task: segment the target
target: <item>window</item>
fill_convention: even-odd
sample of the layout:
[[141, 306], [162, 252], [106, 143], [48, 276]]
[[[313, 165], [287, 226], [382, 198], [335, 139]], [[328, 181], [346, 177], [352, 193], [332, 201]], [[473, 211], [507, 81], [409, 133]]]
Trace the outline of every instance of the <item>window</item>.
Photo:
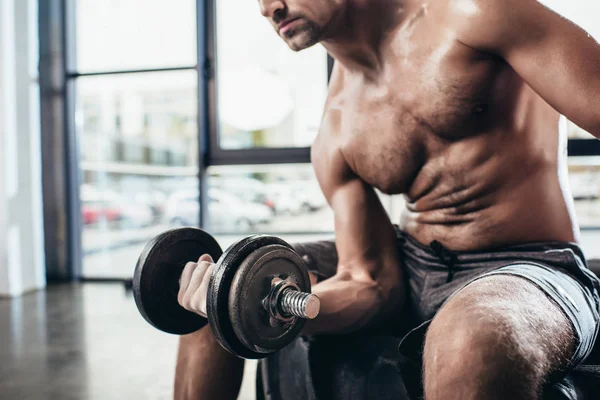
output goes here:
[[572, 157], [569, 161], [569, 167], [570, 185], [575, 207], [575, 211], [581, 228], [600, 228], [600, 157]]
[[92, 72], [195, 66], [197, 60], [196, 47], [196, 0], [178, 0], [171, 2], [159, 0], [75, 0], [76, 4], [76, 39], [76, 55], [77, 72], [85, 73]]
[[[129, 277], [144, 245], [154, 236], [183, 222], [197, 226], [200, 213], [198, 187], [199, 162], [198, 119], [199, 108], [196, 42], [195, 0], [180, 0], [168, 4], [162, 1], [116, 0], [101, 1], [77, 0], [75, 6], [76, 47], [75, 71], [69, 72], [73, 83], [75, 132], [79, 149], [79, 187], [82, 264], [82, 276], [87, 277]], [[175, 205], [180, 213], [196, 214], [185, 222], [172, 219]], [[183, 197], [181, 188], [197, 188]]]
[[82, 235], [83, 271], [86, 276], [117, 276], [130, 271], [146, 242], [152, 237], [171, 227], [173, 209], [174, 203], [183, 210], [195, 213], [195, 218], [185, 222], [197, 226], [199, 213], [198, 192], [194, 193], [178, 201], [179, 187], [198, 186], [197, 81], [195, 70], [131, 74], [82, 77], [76, 83], [77, 114], [81, 178], [80, 194], [83, 230]]
[[227, 150], [263, 147], [272, 148], [309, 147], [316, 135], [326, 96], [328, 75], [326, 51], [319, 45], [299, 53], [292, 52], [260, 13], [257, 1], [220, 0], [216, 3], [217, 93], [218, 124], [219, 132], [218, 143], [220, 148]]
[[320, 190], [311, 165], [305, 164], [290, 164], [284, 165], [220, 166], [209, 167], [207, 171], [208, 211], [206, 226], [209, 231], [218, 234], [233, 234], [270, 233], [275, 234], [288, 233], [320, 233], [333, 231], [333, 214]]
[[[218, 2], [139, 0], [69, 0], [73, 37], [68, 38], [74, 51], [68, 61], [74, 108], [70, 111], [79, 153], [79, 192], [82, 262], [82, 276], [87, 277], [129, 277], [142, 248], [152, 237], [172, 227], [203, 225], [214, 234], [236, 237], [254, 232], [332, 232], [333, 221], [318, 190], [309, 161], [309, 147], [316, 135], [326, 94], [328, 75], [328, 60], [325, 50], [318, 46], [300, 54], [290, 51], [260, 14], [257, 4], [226, 0]], [[203, 68], [206, 59], [216, 59], [215, 92], [205, 98], [207, 83]], [[219, 164], [204, 170], [204, 159], [199, 158], [202, 137], [211, 145], [205, 161]], [[235, 153], [248, 149], [266, 149], [267, 153]], [[199, 192], [201, 176], [206, 176], [206, 193]], [[212, 120], [211, 110], [216, 110], [214, 123], [209, 121], [206, 132], [203, 117]], [[273, 157], [288, 165], [261, 165], [273, 161]], [[300, 149], [289, 158], [284, 148]], [[195, 21], [198, 15], [206, 17], [207, 21]], [[201, 196], [205, 199], [205, 209], [199, 204]], [[197, 12], [197, 4], [208, 7]], [[295, 188], [295, 182], [303, 185], [301, 189]], [[245, 164], [238, 167], [226, 164]]]
[[84, 171], [91, 171], [99, 168], [116, 170], [125, 166], [146, 165], [151, 168], [162, 167], [192, 167], [187, 173], [196, 173], [197, 157], [197, 74], [193, 71], [162, 72], [82, 77], [78, 79], [76, 85], [77, 117], [82, 166]]

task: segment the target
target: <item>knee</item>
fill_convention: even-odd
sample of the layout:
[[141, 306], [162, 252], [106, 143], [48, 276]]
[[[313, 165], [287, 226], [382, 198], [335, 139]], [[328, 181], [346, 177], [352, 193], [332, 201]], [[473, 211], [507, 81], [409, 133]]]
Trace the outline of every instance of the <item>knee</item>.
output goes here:
[[430, 389], [448, 390], [448, 385], [460, 385], [471, 393], [480, 391], [487, 392], [493, 387], [500, 386], [511, 389], [520, 394], [517, 398], [521, 398], [524, 391], [531, 391], [532, 398], [538, 390], [548, 369], [549, 361], [542, 348], [535, 345], [532, 335], [537, 335], [526, 321], [507, 310], [489, 303], [485, 304], [478, 301], [465, 301], [455, 298], [441, 310], [433, 321], [426, 336], [424, 354], [425, 380]]
[[445, 369], [456, 370], [465, 369], [469, 371], [505, 371], [509, 368], [525, 368], [539, 365], [545, 355], [522, 342], [526, 339], [519, 330], [501, 315], [482, 314], [478, 315], [463, 315], [446, 312], [434, 320], [427, 334], [425, 344], [425, 362], [434, 369]]

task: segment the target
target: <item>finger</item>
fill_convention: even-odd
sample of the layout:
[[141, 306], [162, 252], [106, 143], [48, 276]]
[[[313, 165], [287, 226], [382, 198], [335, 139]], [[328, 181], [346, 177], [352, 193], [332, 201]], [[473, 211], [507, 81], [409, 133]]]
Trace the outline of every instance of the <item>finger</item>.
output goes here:
[[215, 264], [211, 264], [208, 268], [200, 285], [194, 299], [194, 303], [196, 304], [196, 308], [198, 309], [198, 313], [206, 318], [207, 316], [207, 305], [206, 307], [207, 300], [208, 288], [212, 274], [215, 268]]
[[201, 261], [211, 262], [209, 263], [214, 263], [213, 259], [212, 258], [209, 254], [204, 254], [199, 258], [198, 263], [203, 262]]
[[178, 302], [181, 304], [186, 291], [193, 273], [198, 263], [192, 262], [188, 262], [185, 266], [182, 272], [179, 282]]
[[316, 285], [318, 281], [318, 276], [311, 272], [309, 274], [309, 278], [311, 285], [312, 286]]
[[183, 307], [193, 312], [197, 311], [194, 303], [193, 302], [194, 296], [197, 292], [207, 271], [211, 264], [207, 262], [200, 262], [194, 271], [191, 278], [183, 298]]

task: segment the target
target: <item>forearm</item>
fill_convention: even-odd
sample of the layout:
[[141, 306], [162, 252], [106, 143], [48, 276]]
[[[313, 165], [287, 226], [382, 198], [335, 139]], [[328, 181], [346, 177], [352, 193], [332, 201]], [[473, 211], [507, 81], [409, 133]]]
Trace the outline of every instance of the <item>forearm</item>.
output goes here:
[[357, 278], [348, 273], [339, 273], [334, 276], [313, 286], [312, 292], [319, 297], [321, 304], [320, 314], [313, 320], [308, 320], [302, 333], [307, 335], [316, 334], [333, 334], [348, 333], [377, 324], [380, 324], [393, 313], [399, 311], [403, 305], [405, 290], [399, 284], [390, 289], [373, 280]]

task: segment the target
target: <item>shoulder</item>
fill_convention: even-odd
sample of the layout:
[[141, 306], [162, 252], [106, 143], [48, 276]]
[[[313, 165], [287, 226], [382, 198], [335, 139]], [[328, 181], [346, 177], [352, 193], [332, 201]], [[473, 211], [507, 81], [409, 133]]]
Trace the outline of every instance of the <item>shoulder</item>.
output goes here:
[[328, 93], [318, 134], [311, 149], [311, 155], [313, 163], [318, 161], [323, 158], [330, 159], [341, 153], [341, 149], [343, 140], [342, 135], [342, 108], [339, 104], [338, 96], [343, 89], [344, 83], [344, 72], [342, 67], [336, 62], [329, 83]]
[[451, 18], [459, 18], [467, 22], [490, 21], [495, 21], [500, 25], [504, 25], [502, 22], [510, 19], [514, 15], [532, 6], [540, 5], [539, 0], [446, 0], [439, 8], [440, 12], [444, 13]]
[[436, 12], [444, 19], [444, 23], [459, 42], [479, 50], [494, 52], [501, 52], [515, 40], [518, 35], [528, 33], [529, 27], [537, 25], [536, 19], [543, 19], [548, 10], [537, 0], [446, 0]]
[[352, 171], [343, 152], [339, 134], [326, 128], [321, 128], [321, 131], [315, 140], [311, 149], [311, 161], [316, 177], [325, 195], [328, 200], [333, 192], [353, 175]]
[[317, 173], [323, 172], [332, 173], [347, 164], [347, 163], [343, 154], [338, 134], [326, 127], [322, 127], [311, 149], [311, 161]]

